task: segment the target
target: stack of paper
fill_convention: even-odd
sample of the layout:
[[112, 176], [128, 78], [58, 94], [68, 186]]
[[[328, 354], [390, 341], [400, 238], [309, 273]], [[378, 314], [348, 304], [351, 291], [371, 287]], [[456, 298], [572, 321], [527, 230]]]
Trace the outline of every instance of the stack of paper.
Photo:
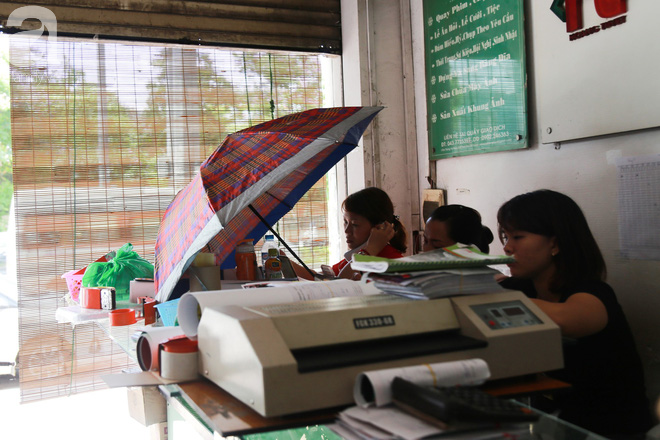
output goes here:
[[455, 295], [477, 294], [503, 290], [494, 278], [499, 271], [485, 267], [486, 268], [450, 269], [446, 270], [424, 271], [401, 273], [373, 273], [368, 275], [378, 289], [384, 292], [403, 296], [415, 299], [430, 299]]
[[444, 430], [404, 412], [392, 406], [373, 408], [363, 408], [355, 406], [341, 412], [336, 423], [327, 426], [344, 439], [351, 440], [381, 439], [386, 440], [402, 439], [407, 440], [416, 440], [435, 435], [443, 434]]
[[353, 256], [352, 268], [359, 271], [380, 273], [405, 272], [432, 270], [461, 269], [474, 267], [481, 268], [493, 265], [499, 265], [514, 262], [513, 257], [502, 255], [492, 255], [484, 254], [474, 247], [459, 245], [452, 246], [397, 259], [390, 259], [359, 254]]
[[341, 412], [336, 422], [327, 426], [345, 440], [420, 440], [426, 438], [434, 438], [445, 440], [466, 440], [527, 439], [531, 440], [535, 437], [530, 434], [529, 424], [517, 424], [507, 425], [488, 423], [473, 423], [449, 426], [440, 424], [432, 424], [407, 413], [392, 405], [382, 407], [361, 408], [357, 406], [351, 407]]
[[489, 266], [503, 264], [514, 261], [512, 257], [488, 255], [480, 252], [476, 248], [456, 245], [449, 247], [398, 259], [389, 259], [360, 255], [356, 255], [352, 264], [353, 269], [368, 272], [368, 278], [374, 281], [377, 288], [387, 293], [400, 295], [416, 299], [436, 298], [454, 295], [476, 294], [497, 291], [502, 289], [496, 281], [495, 277], [499, 272]]

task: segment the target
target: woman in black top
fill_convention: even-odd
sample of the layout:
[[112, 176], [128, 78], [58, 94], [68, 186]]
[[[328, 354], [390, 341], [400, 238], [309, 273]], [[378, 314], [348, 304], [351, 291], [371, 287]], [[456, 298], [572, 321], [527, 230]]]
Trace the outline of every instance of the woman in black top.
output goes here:
[[604, 282], [606, 271], [605, 263], [582, 212], [576, 203], [566, 195], [548, 190], [540, 190], [515, 197], [500, 207], [497, 215], [499, 230], [505, 253], [515, 258], [515, 263], [510, 264], [511, 278], [503, 281], [502, 286], [523, 290], [561, 329], [563, 335], [573, 341], [564, 345], [564, 369], [549, 374], [571, 384], [571, 391], [555, 397], [559, 417], [593, 432], [615, 439], [644, 438], [644, 434], [653, 424], [648, 400], [645, 393], [643, 370], [628, 323], [611, 287]]

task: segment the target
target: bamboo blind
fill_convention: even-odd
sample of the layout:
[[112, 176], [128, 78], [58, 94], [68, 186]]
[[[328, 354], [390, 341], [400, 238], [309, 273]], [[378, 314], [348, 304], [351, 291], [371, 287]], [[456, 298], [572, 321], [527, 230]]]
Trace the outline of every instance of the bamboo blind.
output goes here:
[[[19, 301], [19, 365], [21, 400], [25, 402], [105, 387], [98, 374], [115, 373], [135, 364], [94, 324], [72, 326], [55, 322], [56, 308], [68, 305], [65, 272], [82, 267], [128, 242], [140, 255], [152, 262], [160, 218], [175, 194], [189, 182], [203, 160], [219, 145], [227, 134], [276, 117], [324, 105], [322, 93], [322, 62], [326, 55], [146, 44], [133, 44], [59, 38], [56, 43], [14, 36], [10, 44], [11, 105]], [[314, 267], [327, 262], [327, 192], [323, 178], [279, 225], [284, 238]]]
[[47, 9], [57, 20], [57, 34], [64, 36], [89, 36], [137, 41], [156, 41], [198, 45], [216, 45], [341, 54], [341, 27], [340, 0], [209, 0], [181, 1], [159, 0], [34, 0], [27, 3], [23, 0], [4, 0], [0, 5], [0, 23], [8, 33], [39, 29], [43, 26], [39, 19], [42, 13], [25, 10], [25, 20], [18, 24], [12, 20], [12, 26], [7, 26], [8, 19], [17, 9], [27, 5]]

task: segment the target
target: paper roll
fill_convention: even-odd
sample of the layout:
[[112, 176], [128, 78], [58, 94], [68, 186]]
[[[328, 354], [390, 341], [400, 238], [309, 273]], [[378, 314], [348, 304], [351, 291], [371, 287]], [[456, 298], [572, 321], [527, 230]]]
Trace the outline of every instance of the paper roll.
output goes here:
[[183, 295], [178, 303], [177, 316], [179, 324], [187, 338], [197, 339], [197, 332], [202, 313], [208, 307], [217, 307], [230, 305], [247, 306], [278, 304], [307, 300], [340, 297], [373, 295], [383, 293], [372, 284], [342, 279], [338, 280], [318, 282], [304, 281], [288, 283], [278, 287], [208, 291], [202, 292], [189, 292]]
[[483, 359], [476, 359], [427, 364], [396, 368], [369, 371], [358, 374], [354, 387], [354, 400], [359, 407], [380, 406], [386, 405], [392, 402], [391, 383], [395, 377], [400, 377], [422, 386], [436, 386], [479, 385], [485, 382], [491, 375], [487, 364]]
[[138, 338], [136, 346], [136, 351], [138, 363], [140, 367], [143, 371], [155, 371], [159, 369], [159, 359], [158, 352], [160, 344], [165, 342], [171, 338], [182, 335], [184, 331], [179, 327], [156, 327], [144, 329]]

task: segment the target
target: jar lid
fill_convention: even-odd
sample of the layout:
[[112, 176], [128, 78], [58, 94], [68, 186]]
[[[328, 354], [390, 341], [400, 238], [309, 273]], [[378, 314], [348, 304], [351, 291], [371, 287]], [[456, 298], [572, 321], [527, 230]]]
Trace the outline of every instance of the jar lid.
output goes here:
[[254, 252], [254, 247], [253, 240], [251, 239], [245, 239], [240, 241], [236, 247], [237, 252]]
[[198, 351], [198, 341], [189, 339], [186, 335], [178, 335], [180, 336], [172, 337], [162, 344], [164, 351], [172, 353], [190, 353]]

